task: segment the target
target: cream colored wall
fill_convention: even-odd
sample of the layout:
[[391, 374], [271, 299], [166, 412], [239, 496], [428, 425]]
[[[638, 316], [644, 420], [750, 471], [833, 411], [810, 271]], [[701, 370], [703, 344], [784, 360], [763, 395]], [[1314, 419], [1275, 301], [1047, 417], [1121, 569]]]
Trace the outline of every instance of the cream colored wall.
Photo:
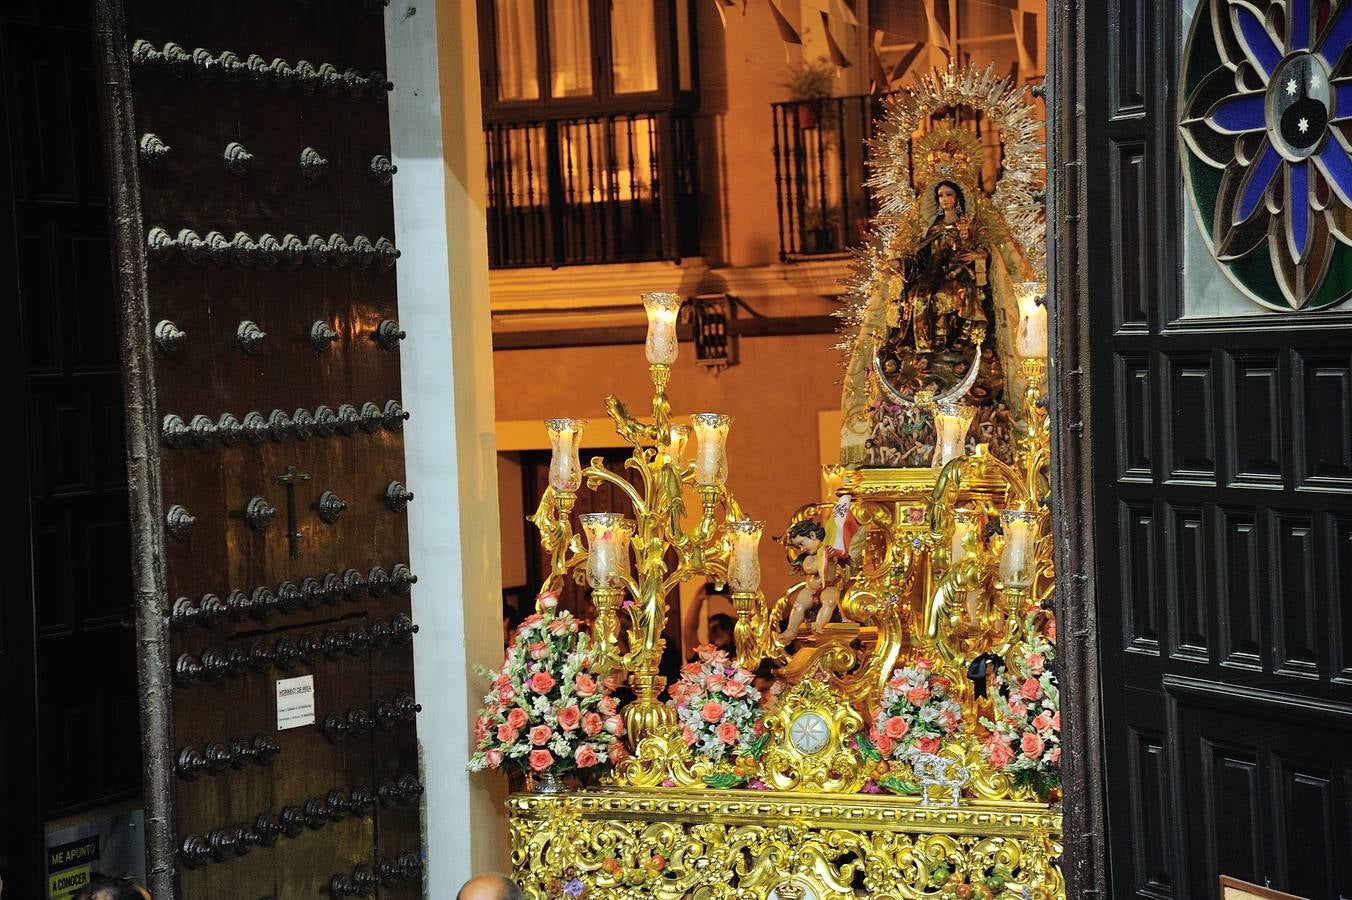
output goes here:
[[[781, 534], [786, 520], [800, 505], [820, 499], [821, 442], [818, 436], [821, 413], [838, 409], [837, 360], [833, 334], [740, 339], [740, 363], [716, 375], [696, 365], [690, 347], [683, 347], [668, 389], [676, 414], [710, 411], [731, 414], [735, 419], [729, 435], [730, 484], [748, 516], [768, 521], [762, 556], [765, 592], [776, 595], [792, 582], [783, 554], [768, 536]], [[617, 442], [602, 405], [606, 394], [615, 393], [635, 412], [647, 412], [651, 399], [651, 386], [641, 345], [553, 350], [497, 351], [494, 356], [498, 426], [514, 433], [531, 427], [522, 421], [565, 415], [592, 420], [583, 447], [612, 446]], [[503, 533], [516, 527], [503, 510]], [[541, 427], [537, 446], [546, 446]]]
[[506, 588], [519, 586], [526, 583], [526, 550], [525, 533], [523, 527], [524, 491], [520, 452], [498, 452], [497, 458], [499, 518], [502, 528], [501, 552], [502, 566], [501, 584]]

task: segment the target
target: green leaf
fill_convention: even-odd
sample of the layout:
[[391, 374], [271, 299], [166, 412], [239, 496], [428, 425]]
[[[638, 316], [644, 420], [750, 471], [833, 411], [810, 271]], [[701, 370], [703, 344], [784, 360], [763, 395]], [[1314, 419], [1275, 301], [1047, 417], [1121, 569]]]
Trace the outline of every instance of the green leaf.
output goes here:
[[754, 758], [760, 759], [770, 739], [770, 733], [767, 731], [747, 744], [746, 753]]
[[730, 773], [718, 773], [707, 775], [702, 778], [705, 785], [717, 789], [727, 789], [741, 786], [746, 783], [746, 778]]
[[920, 787], [915, 783], [908, 781], [903, 781], [893, 776], [886, 776], [877, 782], [879, 786], [895, 794], [902, 795], [914, 795], [920, 793]]
[[882, 755], [874, 743], [865, 734], [855, 734], [855, 743], [857, 748], [865, 759], [870, 762], [875, 763], [882, 761]]

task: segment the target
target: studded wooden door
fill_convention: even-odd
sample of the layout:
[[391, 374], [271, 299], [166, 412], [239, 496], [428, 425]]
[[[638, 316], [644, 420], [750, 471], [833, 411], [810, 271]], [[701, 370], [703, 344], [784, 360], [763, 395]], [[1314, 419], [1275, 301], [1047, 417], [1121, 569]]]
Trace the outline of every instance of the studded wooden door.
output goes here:
[[101, 0], [98, 7], [123, 311], [123, 341], [147, 757], [147, 832], [155, 896], [214, 897], [419, 896], [419, 797], [412, 659], [404, 474], [395, 273], [383, 4], [358, 0], [310, 3]]

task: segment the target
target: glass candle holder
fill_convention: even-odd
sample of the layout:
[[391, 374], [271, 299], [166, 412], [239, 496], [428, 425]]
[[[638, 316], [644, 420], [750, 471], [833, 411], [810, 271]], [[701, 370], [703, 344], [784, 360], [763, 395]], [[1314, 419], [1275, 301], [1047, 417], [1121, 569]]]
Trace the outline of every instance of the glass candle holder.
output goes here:
[[726, 453], [726, 437], [733, 418], [729, 416], [713, 413], [701, 413], [691, 416], [697, 444], [695, 463], [695, 480], [697, 485], [703, 487], [720, 487], [726, 482], [728, 465]]
[[1026, 358], [1046, 359], [1048, 355], [1048, 313], [1045, 304], [1045, 285], [1040, 282], [1024, 282], [1016, 285], [1016, 291], [1020, 316], [1015, 338], [1017, 355]]
[[671, 366], [678, 357], [678, 344], [676, 328], [677, 319], [682, 302], [681, 298], [678, 294], [667, 292], [649, 292], [643, 294], [642, 298], [648, 322], [648, 329], [645, 344], [646, 358], [651, 365], [660, 365]]
[[617, 513], [588, 513], [578, 516], [588, 544], [587, 570], [587, 581], [592, 588], [618, 588], [623, 586], [623, 581], [617, 576], [629, 574], [629, 548], [635, 527], [633, 521]]
[[727, 576], [728, 583], [732, 591], [742, 593], [753, 593], [759, 589], [761, 578], [761, 572], [759, 556], [759, 546], [765, 523], [761, 521], [739, 520], [729, 524], [730, 552]]
[[1033, 512], [1025, 510], [1004, 510], [1000, 515], [1004, 538], [1004, 543], [999, 562], [999, 578], [1006, 588], [1025, 589], [1032, 585], [1034, 573], [1033, 543], [1037, 533], [1037, 519]]
[[[953, 510], [954, 525], [950, 547], [950, 565], [956, 565], [968, 556], [967, 540], [974, 534], [979, 534], [981, 516], [973, 509], [963, 507]], [[964, 604], [969, 622], [975, 624], [979, 617], [979, 591], [969, 591], [964, 593]]]
[[667, 456], [673, 464], [679, 468], [683, 463], [687, 444], [691, 431], [691, 427], [683, 424], [671, 424], [669, 434], [668, 441], [664, 443], [659, 443], [658, 448], [659, 452]]
[[954, 401], [945, 401], [936, 404], [934, 415], [936, 439], [932, 468], [937, 474], [950, 461], [965, 454], [966, 436], [974, 419], [975, 407]]
[[584, 419], [553, 418], [544, 422], [549, 437], [552, 453], [549, 471], [549, 484], [556, 491], [575, 491], [580, 487], [582, 468], [579, 455], [581, 437], [587, 423]]

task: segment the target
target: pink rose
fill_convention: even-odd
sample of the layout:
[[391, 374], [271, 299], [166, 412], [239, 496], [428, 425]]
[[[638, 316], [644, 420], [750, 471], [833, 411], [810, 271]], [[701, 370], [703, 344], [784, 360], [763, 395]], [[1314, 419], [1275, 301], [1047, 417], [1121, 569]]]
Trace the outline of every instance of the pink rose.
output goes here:
[[1030, 672], [1034, 675], [1041, 675], [1045, 667], [1045, 661], [1043, 655], [1036, 653], [1031, 653], [1026, 658], [1026, 662]]
[[553, 736], [553, 730], [547, 725], [541, 724], [530, 729], [529, 736], [530, 741], [533, 745], [542, 746], [548, 743]]
[[571, 704], [558, 711], [557, 717], [558, 725], [566, 731], [571, 731], [575, 730], [579, 727], [581, 720], [581, 713], [579, 708], [575, 705]]
[[488, 750], [485, 754], [485, 760], [488, 766], [493, 769], [500, 768], [504, 761], [504, 755], [502, 751], [496, 748]]
[[909, 724], [902, 716], [891, 716], [883, 725], [883, 734], [887, 737], [895, 741], [903, 739], [909, 731]]
[[1042, 694], [1040, 683], [1036, 679], [1030, 678], [1024, 681], [1020, 687], [1020, 693], [1022, 697], [1029, 701], [1037, 700]]
[[570, 620], [562, 618], [556, 618], [549, 623], [548, 628], [549, 633], [554, 636], [561, 636], [569, 630]]
[[1047, 623], [1045, 629], [1045, 634], [1048, 640], [1054, 643], [1056, 641], [1057, 633], [1057, 628], [1055, 619], [1050, 619]]
[[591, 745], [586, 744], [582, 744], [577, 750], [575, 754], [575, 763], [580, 768], [589, 768], [596, 765], [600, 760]]
[[509, 724], [504, 723], [498, 726], [497, 731], [497, 738], [500, 743], [505, 744], [512, 744], [516, 742], [520, 732]]
[[540, 671], [531, 676], [529, 683], [531, 690], [539, 694], [545, 694], [552, 690], [556, 683], [555, 679], [548, 672]]
[[924, 704], [930, 697], [930, 691], [928, 687], [922, 685], [910, 689], [906, 695], [908, 701], [913, 705], [918, 707]]
[[990, 762], [995, 769], [1001, 770], [1014, 761], [1015, 755], [1007, 741], [997, 734], [993, 734], [986, 745]]
[[710, 701], [705, 703], [700, 712], [701, 718], [706, 722], [711, 724], [717, 722], [723, 718], [725, 711], [723, 705], [715, 701]]
[[493, 682], [493, 687], [501, 688], [510, 685], [510, 676], [505, 672], [500, 672]]
[[722, 689], [727, 680], [725, 676], [719, 673], [710, 673], [707, 677], [705, 684], [707, 690], [717, 690]]
[[530, 752], [529, 757], [529, 764], [533, 771], [539, 772], [549, 768], [555, 761], [553, 756], [547, 749], [537, 749]]
[[548, 644], [543, 641], [531, 643], [527, 645], [527, 650], [531, 658], [537, 660], [542, 660], [548, 656]]
[[696, 662], [690, 662], [682, 665], [680, 672], [681, 676], [687, 678], [694, 678], [700, 675], [702, 671], [702, 666]]
[[1051, 726], [1053, 730], [1059, 733], [1061, 729], [1061, 718], [1059, 710], [1058, 710], [1053, 713], [1051, 720]]
[[745, 695], [747, 686], [742, 682], [735, 679], [729, 679], [723, 684], [722, 689], [723, 693], [731, 698], [739, 698]]
[[1044, 750], [1044, 742], [1040, 735], [1032, 731], [1023, 733], [1021, 740], [1021, 747], [1024, 756], [1035, 761], [1040, 757]]
[[618, 765], [629, 756], [627, 748], [622, 741], [616, 741], [611, 744], [607, 750], [607, 755], [612, 764]]
[[1008, 702], [1009, 707], [1012, 714], [1018, 717], [1025, 717], [1027, 713], [1027, 706], [1017, 697], [1011, 697]]
[[880, 754], [885, 758], [892, 756], [896, 748], [896, 742], [882, 734], [875, 743]]
[[728, 745], [732, 745], [738, 740], [739, 734], [737, 727], [733, 722], [725, 721], [716, 728], [716, 734], [719, 740]]
[[598, 707], [601, 712], [606, 715], [613, 715], [616, 711], [616, 700], [612, 697], [605, 697], [599, 702]]
[[947, 678], [936, 676], [929, 679], [929, 686], [934, 696], [941, 698], [947, 694], [951, 687], [951, 682]]
[[898, 675], [889, 680], [889, 687], [894, 691], [898, 693], [904, 693], [907, 689], [908, 682], [904, 676]]
[[595, 712], [588, 712], [582, 718], [581, 728], [586, 736], [593, 736], [599, 733], [603, 728], [603, 721], [600, 715]]
[[1058, 764], [1061, 757], [1061, 747], [1058, 746], [1053, 749], [1048, 756], [1049, 763]]
[[1035, 717], [1031, 723], [1033, 728], [1039, 731], [1045, 730], [1051, 726], [1052, 719], [1044, 712]]
[[692, 746], [696, 743], [697, 737], [694, 731], [688, 726], [684, 726], [682, 730], [682, 736], [684, 743], [688, 746]]
[[922, 736], [917, 741], [917, 748], [923, 753], [936, 753], [940, 746], [940, 742], [939, 738], [932, 736]]
[[514, 728], [519, 729], [525, 726], [528, 721], [528, 716], [527, 712], [519, 707], [516, 707], [509, 711], [506, 717], [506, 722]]
[[578, 696], [584, 698], [589, 697], [594, 695], [597, 689], [597, 684], [594, 678], [585, 673], [578, 673], [575, 679], [575, 689]]
[[498, 692], [498, 699], [501, 704], [506, 705], [512, 703], [516, 697], [514, 689], [510, 686], [502, 686]]
[[618, 715], [611, 715], [606, 718], [604, 724], [604, 730], [612, 735], [618, 736], [623, 733], [623, 721]]
[[921, 672], [930, 672], [933, 668], [933, 662], [927, 658], [920, 657], [922, 658], [917, 658], [914, 664], [914, 668]]
[[487, 738], [490, 732], [490, 725], [489, 721], [486, 717], [482, 716], [476, 720], [474, 731], [474, 738], [476, 743], [480, 743]]

